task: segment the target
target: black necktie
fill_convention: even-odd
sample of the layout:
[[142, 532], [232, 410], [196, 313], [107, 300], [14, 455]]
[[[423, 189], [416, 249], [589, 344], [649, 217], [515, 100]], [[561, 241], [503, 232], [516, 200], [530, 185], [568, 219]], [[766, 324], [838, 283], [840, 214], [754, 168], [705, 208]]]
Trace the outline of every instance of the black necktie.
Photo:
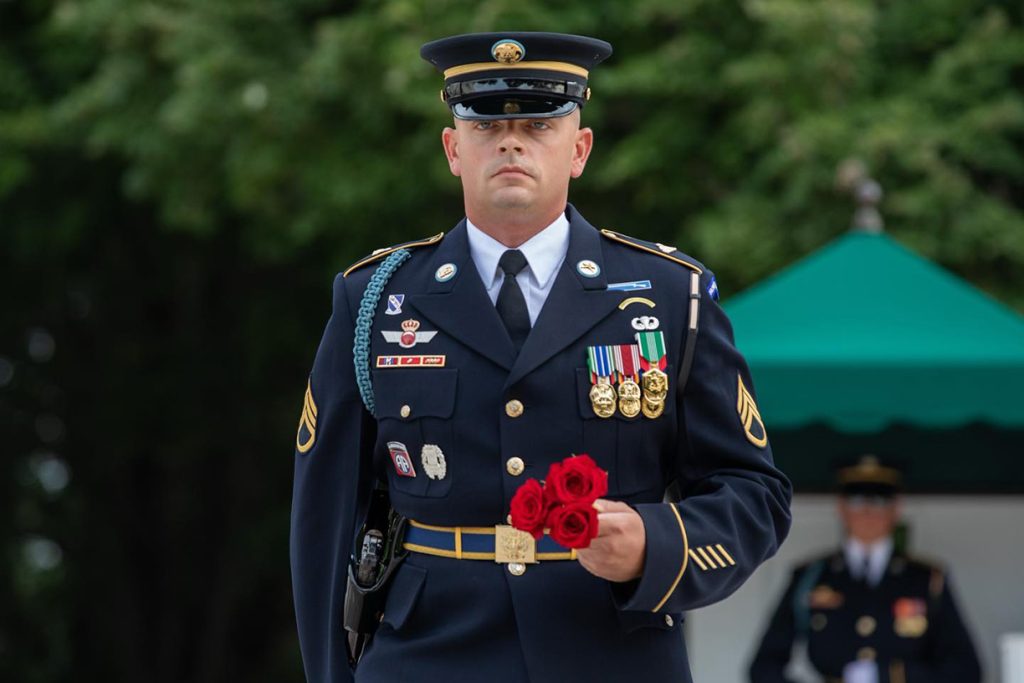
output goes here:
[[527, 266], [527, 260], [520, 250], [508, 250], [501, 257], [498, 264], [505, 276], [496, 303], [496, 307], [518, 353], [531, 329], [530, 318], [524, 295], [517, 282], [515, 276]]

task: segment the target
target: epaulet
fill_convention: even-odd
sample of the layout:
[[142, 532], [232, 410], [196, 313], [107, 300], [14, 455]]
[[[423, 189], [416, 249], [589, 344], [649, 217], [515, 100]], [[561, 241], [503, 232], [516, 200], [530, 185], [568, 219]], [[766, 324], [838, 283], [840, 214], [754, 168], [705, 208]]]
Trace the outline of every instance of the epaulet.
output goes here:
[[914, 554], [905, 554], [904, 556], [908, 564], [922, 570], [929, 571], [944, 571], [943, 565], [940, 561]]
[[624, 235], [608, 229], [600, 229], [601, 234], [607, 238], [645, 252], [651, 253], [687, 267], [695, 271], [699, 274], [703, 274], [703, 269], [696, 264], [684, 258], [684, 254], [674, 247], [659, 243], [654, 243]]
[[935, 600], [940, 598], [945, 588], [946, 578], [946, 571], [942, 563], [926, 558], [907, 555], [908, 564], [916, 568], [917, 571], [928, 576], [928, 591], [931, 598]]
[[442, 232], [431, 237], [408, 242], [374, 250], [371, 254], [359, 260], [347, 268], [343, 273], [343, 277], [346, 277], [353, 272], [367, 265], [382, 259], [395, 252], [402, 249], [408, 249], [435, 244], [443, 238], [444, 233]]

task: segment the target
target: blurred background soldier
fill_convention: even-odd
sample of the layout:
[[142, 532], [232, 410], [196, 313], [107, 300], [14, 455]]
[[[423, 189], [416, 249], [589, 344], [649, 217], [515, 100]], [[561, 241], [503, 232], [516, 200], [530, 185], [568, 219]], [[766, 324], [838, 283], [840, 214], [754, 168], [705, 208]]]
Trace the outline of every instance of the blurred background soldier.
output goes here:
[[841, 548], [830, 554], [797, 568], [770, 622], [749, 671], [752, 683], [775, 683], [793, 681], [786, 674], [795, 643], [805, 642], [809, 661], [828, 683], [977, 683], [981, 678], [979, 660], [953, 597], [946, 572], [934, 565], [908, 556], [895, 534], [900, 517], [901, 472], [870, 455], [839, 471], [840, 496], [837, 509], [847, 537]]

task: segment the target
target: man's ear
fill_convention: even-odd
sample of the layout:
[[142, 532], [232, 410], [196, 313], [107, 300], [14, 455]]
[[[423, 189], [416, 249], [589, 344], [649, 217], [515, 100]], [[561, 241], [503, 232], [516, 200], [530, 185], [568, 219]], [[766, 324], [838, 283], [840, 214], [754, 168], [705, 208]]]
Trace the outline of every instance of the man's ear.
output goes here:
[[442, 132], [442, 142], [451, 173], [457, 177], [461, 175], [461, 169], [460, 158], [458, 152], [458, 131], [450, 127], [445, 127]]
[[580, 129], [576, 132], [571, 169], [571, 177], [576, 178], [581, 177], [593, 146], [593, 131], [589, 127]]

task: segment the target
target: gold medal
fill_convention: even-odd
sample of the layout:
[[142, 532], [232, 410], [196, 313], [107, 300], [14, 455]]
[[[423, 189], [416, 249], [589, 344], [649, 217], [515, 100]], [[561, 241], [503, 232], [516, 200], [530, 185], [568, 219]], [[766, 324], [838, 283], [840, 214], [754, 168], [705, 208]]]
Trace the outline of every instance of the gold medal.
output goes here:
[[661, 370], [656, 368], [652, 368], [643, 373], [643, 391], [644, 399], [651, 402], [663, 402], [667, 396], [668, 392], [668, 376]]
[[652, 419], [658, 418], [663, 414], [665, 405], [663, 401], [654, 402], [649, 400], [645, 397], [642, 401], [642, 410], [645, 417]]
[[640, 366], [644, 370], [642, 380], [643, 393], [642, 410], [645, 416], [652, 419], [656, 418], [663, 414], [669, 387], [669, 379], [667, 374], [661, 369], [667, 366], [664, 334], [660, 331], [652, 331], [648, 329], [635, 334], [641, 358]]
[[590, 391], [589, 395], [594, 413], [599, 417], [606, 418], [613, 416], [616, 410], [616, 392], [613, 384], [614, 380], [613, 376], [612, 357], [610, 346], [588, 346], [588, 367], [593, 385]]
[[618, 394], [619, 398], [618, 407], [623, 416], [630, 418], [635, 417], [641, 412], [641, 389], [639, 385], [629, 377], [625, 377], [619, 384]]
[[602, 380], [592, 386], [589, 395], [594, 413], [599, 417], [604, 418], [608, 418], [614, 415], [616, 408], [616, 398], [615, 391], [611, 384], [607, 382], [607, 378]]

